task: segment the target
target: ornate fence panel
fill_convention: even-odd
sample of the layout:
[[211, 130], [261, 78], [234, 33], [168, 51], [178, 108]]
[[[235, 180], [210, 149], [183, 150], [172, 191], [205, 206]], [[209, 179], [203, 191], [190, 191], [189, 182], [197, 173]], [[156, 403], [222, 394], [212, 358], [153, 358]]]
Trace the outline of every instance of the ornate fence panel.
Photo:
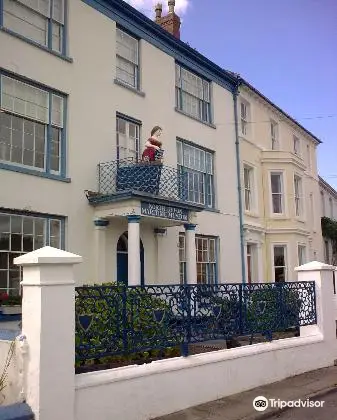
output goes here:
[[76, 357], [77, 361], [95, 359], [110, 355], [129, 354], [170, 347], [180, 346], [183, 355], [188, 355], [188, 344], [216, 339], [227, 339], [243, 335], [251, 335], [257, 333], [265, 334], [271, 339], [273, 332], [283, 331], [287, 328], [316, 324], [315, 282], [293, 282], [287, 283], [194, 285], [156, 285], [139, 287], [118, 285], [86, 286], [76, 288]]

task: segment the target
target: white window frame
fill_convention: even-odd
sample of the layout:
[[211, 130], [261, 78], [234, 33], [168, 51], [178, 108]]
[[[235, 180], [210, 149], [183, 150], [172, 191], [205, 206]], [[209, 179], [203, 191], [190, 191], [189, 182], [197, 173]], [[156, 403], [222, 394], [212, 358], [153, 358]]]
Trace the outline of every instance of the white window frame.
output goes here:
[[[255, 208], [255, 168], [247, 164], [244, 164], [243, 179], [244, 194], [244, 198], [245, 212], [251, 213], [254, 212]], [[248, 174], [248, 178], [247, 180], [246, 178], [246, 174]], [[246, 182], [248, 180], [248, 185]], [[248, 199], [248, 204], [247, 201], [247, 197]]]
[[[211, 82], [205, 79], [188, 69], [176, 63], [175, 67], [176, 109], [200, 121], [211, 124], [212, 122], [212, 109], [211, 86]], [[188, 82], [183, 76], [184, 74], [195, 81], [194, 85]], [[195, 112], [190, 112], [185, 106], [189, 102], [192, 108], [195, 107]], [[196, 87], [201, 90], [198, 92], [196, 91]], [[186, 85], [191, 87], [187, 90]]]
[[304, 214], [303, 197], [303, 178], [295, 172], [293, 179], [294, 191], [294, 201], [295, 217], [298, 218], [303, 218]]
[[[281, 216], [285, 216], [286, 214], [286, 203], [285, 196], [286, 198], [285, 184], [284, 179], [285, 175], [284, 171], [275, 170], [271, 170], [269, 173], [269, 179], [270, 199], [270, 203], [271, 215], [274, 217]], [[272, 183], [271, 179], [272, 175], [279, 175], [281, 180], [281, 192], [279, 193], [273, 193], [272, 190]], [[273, 199], [273, 195], [277, 195], [276, 194], [281, 196], [281, 212], [277, 212], [277, 213], [274, 212]]]
[[[297, 245], [297, 260], [298, 266], [300, 266], [307, 263], [308, 262], [307, 251], [307, 247], [305, 243], [302, 243], [298, 242]], [[301, 261], [300, 249], [302, 253], [303, 252], [302, 256], [304, 260], [305, 261]]]
[[271, 150], [272, 150], [276, 151], [280, 149], [279, 140], [279, 127], [278, 123], [274, 120], [270, 120], [270, 130], [271, 146]]
[[325, 194], [323, 190], [320, 191], [321, 199], [321, 206], [322, 208], [321, 207], [322, 214], [325, 218], [326, 215]]
[[300, 157], [301, 155], [301, 142], [300, 138], [296, 135], [293, 135], [293, 152], [296, 156]]
[[[0, 211], [0, 251], [1, 256], [0, 261], [3, 262], [7, 261], [7, 267], [0, 265], [0, 274], [2, 278], [6, 272], [6, 279], [7, 285], [4, 289], [0, 283], [0, 292], [4, 291], [10, 294], [15, 290], [15, 294], [20, 294], [20, 286], [15, 288], [10, 286], [11, 272], [16, 272], [20, 282], [22, 279], [22, 270], [18, 267], [10, 265], [14, 258], [40, 248], [44, 246], [49, 245], [58, 248], [62, 248], [64, 241], [64, 219], [55, 217], [50, 215], [25, 214], [17, 212]], [[8, 248], [4, 248], [2, 241], [8, 242]], [[56, 236], [54, 230], [55, 226], [58, 226]], [[2, 224], [7, 218], [9, 223]], [[36, 230], [39, 225], [39, 231]]]
[[[65, 39], [66, 35], [65, 20], [65, 16], [67, 4], [67, 0], [47, 0], [36, 2], [36, 6], [31, 0], [3, 0], [3, 8], [0, 12], [3, 16], [3, 26], [10, 31], [24, 38], [60, 54], [65, 54]], [[39, 29], [41, 33], [45, 33], [44, 41], [41, 40], [29, 33], [29, 29]], [[37, 27], [37, 18], [44, 27]], [[14, 20], [21, 21], [20, 30], [17, 30], [18, 23]], [[25, 24], [27, 31], [24, 31]], [[60, 4], [60, 9], [57, 5]], [[13, 24], [16, 25], [13, 29]]]
[[[117, 27], [116, 30], [116, 80], [119, 82], [137, 90], [141, 89], [140, 88], [140, 46], [139, 39], [131, 35], [123, 29]], [[118, 53], [118, 34], [120, 34], [122, 38], [128, 39], [134, 42], [137, 47], [135, 53], [137, 57], [133, 60], [128, 57], [122, 55]], [[133, 77], [133, 82], [131, 83], [123, 78], [118, 71], [127, 73], [127, 70], [123, 69], [117, 65], [120, 63], [123, 63], [133, 68], [134, 74], [128, 73], [129, 75]]]
[[[285, 276], [284, 281], [288, 281], [288, 245], [289, 244], [281, 242], [283, 243], [272, 243], [271, 256], [272, 254], [272, 278], [275, 283], [275, 269], [278, 267], [283, 267], [285, 272]], [[284, 264], [286, 265], [280, 266], [275, 266], [275, 248], [277, 247], [283, 247], [284, 249]]]
[[333, 221], [334, 219], [334, 208], [333, 201], [332, 197], [329, 197], [329, 216]]
[[[196, 256], [196, 269], [197, 275], [196, 284], [217, 284], [218, 280], [218, 252], [217, 250], [219, 238], [214, 236], [198, 235], [195, 236]], [[184, 232], [179, 232], [179, 259], [180, 283], [184, 284], [185, 280], [186, 268], [186, 241]], [[206, 267], [206, 277], [205, 281], [198, 281], [199, 268], [204, 267], [202, 266]], [[211, 255], [211, 245], [212, 243], [214, 255], [212, 260]], [[202, 242], [202, 249], [198, 249], [198, 243]], [[200, 253], [202, 255], [200, 260], [199, 256]], [[205, 243], [208, 245], [204, 248]], [[212, 279], [214, 281], [209, 281]], [[206, 252], [206, 259], [205, 257]]]
[[245, 100], [241, 99], [240, 104], [240, 130], [241, 136], [245, 137], [249, 137], [250, 135], [250, 127], [251, 107], [250, 103]]
[[[140, 154], [140, 142], [141, 124], [134, 122], [117, 114], [116, 119], [116, 154], [117, 160], [132, 160], [138, 162]], [[130, 136], [130, 127], [133, 126], [135, 130], [135, 137]], [[119, 129], [121, 124], [125, 124], [125, 134], [120, 132]], [[121, 155], [122, 149], [127, 151], [122, 157]], [[126, 142], [128, 144], [121, 145], [122, 141]], [[133, 142], [133, 149], [129, 146]]]
[[[9, 134], [8, 138], [0, 133], [0, 161], [7, 165], [25, 168], [43, 173], [49, 173], [54, 175], [65, 176], [65, 167], [63, 167], [65, 144], [66, 122], [64, 116], [66, 104], [66, 98], [60, 94], [54, 92], [47, 88], [37, 87], [34, 83], [24, 82], [18, 78], [12, 76], [0, 71], [0, 103], [1, 117], [10, 120], [10, 126], [3, 126]], [[25, 153], [29, 154], [33, 154], [33, 164], [25, 163]], [[39, 137], [36, 133], [39, 128], [38, 126], [43, 126], [44, 135]], [[25, 127], [34, 124], [33, 134], [25, 131]], [[43, 155], [43, 165], [36, 164], [38, 155]], [[39, 140], [44, 140], [43, 146], [43, 150], [37, 146]], [[21, 131], [13, 125], [16, 122], [20, 122], [22, 129]], [[26, 145], [26, 141], [29, 136], [33, 146]], [[20, 153], [20, 159], [13, 156]], [[56, 131], [58, 137], [53, 137]], [[20, 139], [14, 137], [20, 135]], [[56, 161], [57, 165], [53, 166]], [[34, 102], [31, 98], [35, 98]], [[20, 145], [16, 144], [20, 141]]]
[[[215, 159], [214, 152], [207, 150], [197, 145], [178, 138], [177, 141], [177, 156], [178, 170], [183, 172], [187, 180], [187, 201], [203, 205], [209, 208], [215, 208], [215, 178], [214, 161]], [[202, 189], [200, 190], [200, 185], [202, 185]]]

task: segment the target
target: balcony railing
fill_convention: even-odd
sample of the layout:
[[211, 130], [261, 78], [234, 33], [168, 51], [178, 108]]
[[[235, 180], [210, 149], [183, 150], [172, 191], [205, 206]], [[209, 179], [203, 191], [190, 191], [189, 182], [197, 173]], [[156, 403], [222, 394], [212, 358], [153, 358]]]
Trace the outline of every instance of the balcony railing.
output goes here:
[[169, 199], [183, 201], [187, 201], [187, 175], [175, 168], [159, 164], [153, 163], [138, 162], [131, 158], [123, 160], [115, 161], [98, 164], [98, 172], [99, 194], [107, 195], [130, 191], [136, 191], [158, 196]]

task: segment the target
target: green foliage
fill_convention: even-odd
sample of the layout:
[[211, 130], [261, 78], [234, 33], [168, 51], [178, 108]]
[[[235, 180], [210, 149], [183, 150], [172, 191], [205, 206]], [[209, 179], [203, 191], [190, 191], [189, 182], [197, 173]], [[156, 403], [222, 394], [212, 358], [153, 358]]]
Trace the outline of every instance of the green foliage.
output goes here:
[[21, 305], [22, 303], [22, 297], [20, 296], [8, 296], [8, 298], [7, 299], [2, 301], [1, 305], [4, 306], [8, 306]]
[[[76, 312], [76, 332], [75, 341], [76, 347], [89, 346], [85, 354], [87, 359], [91, 359], [96, 354], [105, 354], [123, 352], [123, 356], [107, 356], [110, 362], [121, 359], [128, 360], [143, 358], [147, 359], [147, 350], [162, 346], [164, 341], [170, 346], [177, 344], [177, 338], [170, 327], [170, 309], [164, 300], [159, 297], [150, 294], [140, 287], [134, 288], [128, 288], [111, 283], [99, 285], [84, 286], [76, 298], [75, 308]], [[80, 316], [91, 316], [90, 328], [83, 332], [78, 320]], [[106, 357], [101, 358], [106, 364]], [[91, 351], [89, 347], [95, 347]], [[136, 353], [138, 347], [140, 352]]]
[[333, 220], [328, 217], [322, 217], [321, 219], [321, 223], [322, 233], [323, 237], [328, 238], [332, 240], [337, 241], [337, 221]]

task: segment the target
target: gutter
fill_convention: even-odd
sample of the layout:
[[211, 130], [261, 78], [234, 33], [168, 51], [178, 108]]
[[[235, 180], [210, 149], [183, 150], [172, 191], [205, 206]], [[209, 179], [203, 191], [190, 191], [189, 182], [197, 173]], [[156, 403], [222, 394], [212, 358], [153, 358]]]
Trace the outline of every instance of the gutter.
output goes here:
[[241, 173], [240, 149], [238, 119], [237, 100], [239, 93], [240, 79], [238, 76], [236, 87], [233, 93], [234, 108], [235, 130], [235, 144], [236, 156], [237, 178], [238, 199], [239, 211], [240, 237], [241, 264], [242, 276], [242, 284], [246, 283], [246, 271], [245, 260], [244, 237], [243, 210], [242, 199]]

